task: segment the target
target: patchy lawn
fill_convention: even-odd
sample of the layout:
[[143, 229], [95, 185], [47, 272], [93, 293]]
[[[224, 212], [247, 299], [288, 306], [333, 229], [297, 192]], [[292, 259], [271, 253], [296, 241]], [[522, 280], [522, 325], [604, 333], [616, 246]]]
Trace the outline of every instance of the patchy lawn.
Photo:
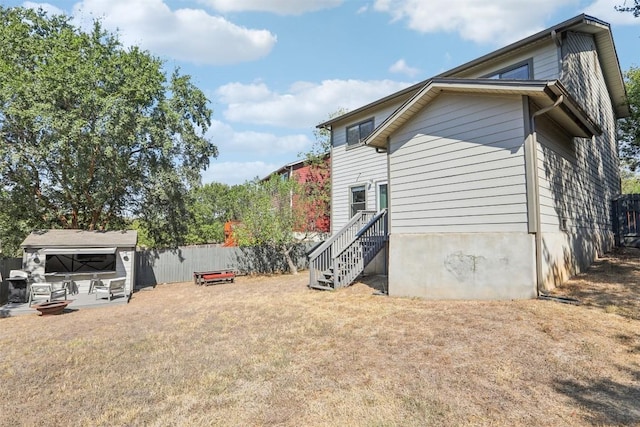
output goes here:
[[164, 285], [134, 294], [130, 304], [104, 309], [86, 309], [44, 319], [35, 315], [0, 319], [0, 425], [205, 425], [248, 426], [252, 425], [313, 426], [359, 425], [372, 426], [479, 425], [503, 426], [640, 425], [640, 258], [627, 250], [599, 260], [590, 273], [575, 278], [557, 293], [581, 299], [579, 306], [539, 300], [506, 302], [437, 302], [376, 296], [372, 287], [380, 283], [373, 279], [336, 292], [313, 291], [306, 288], [307, 275], [239, 278], [236, 283], [199, 288], [191, 283]]

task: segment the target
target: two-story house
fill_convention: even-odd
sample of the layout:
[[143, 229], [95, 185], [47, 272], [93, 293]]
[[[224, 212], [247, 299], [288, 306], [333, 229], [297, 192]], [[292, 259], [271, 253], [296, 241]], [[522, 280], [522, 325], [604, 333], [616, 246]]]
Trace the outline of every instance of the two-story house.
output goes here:
[[620, 191], [615, 121], [629, 114], [623, 79], [609, 25], [593, 17], [581, 15], [319, 125], [332, 131], [332, 237], [312, 254], [310, 287], [333, 288], [348, 285], [375, 255], [384, 260], [390, 295], [448, 299], [503, 299], [535, 297], [589, 266], [597, 255], [609, 250], [613, 243], [611, 223], [611, 201]]

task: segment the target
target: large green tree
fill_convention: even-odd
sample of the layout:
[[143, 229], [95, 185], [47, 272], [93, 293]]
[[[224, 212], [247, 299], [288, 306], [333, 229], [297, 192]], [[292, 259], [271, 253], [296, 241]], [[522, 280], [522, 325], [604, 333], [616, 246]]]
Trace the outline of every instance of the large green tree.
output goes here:
[[189, 189], [199, 183], [201, 171], [208, 166], [210, 157], [217, 155], [217, 149], [205, 136], [212, 114], [205, 96], [192, 82], [190, 77], [176, 70], [168, 77], [164, 70], [162, 61], [136, 47], [124, 48], [116, 36], [103, 30], [98, 21], [88, 33], [74, 27], [67, 16], [49, 16], [44, 11], [0, 7], [0, 195], [2, 203], [0, 207], [0, 235], [10, 233], [11, 222], [22, 224], [25, 229], [45, 228], [115, 229], [125, 226], [128, 218], [138, 217], [158, 245], [170, 246], [183, 243], [187, 230]]
[[630, 108], [630, 116], [619, 121], [618, 136], [620, 156], [623, 168], [633, 171], [638, 170], [640, 165], [640, 68], [631, 67], [625, 74], [625, 79], [626, 87]]

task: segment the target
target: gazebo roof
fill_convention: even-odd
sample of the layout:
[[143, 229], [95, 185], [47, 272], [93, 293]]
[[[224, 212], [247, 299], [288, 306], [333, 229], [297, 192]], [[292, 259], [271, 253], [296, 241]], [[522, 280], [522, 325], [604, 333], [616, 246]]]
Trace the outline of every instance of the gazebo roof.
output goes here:
[[92, 247], [96, 248], [105, 247], [135, 247], [137, 243], [137, 230], [108, 231], [95, 231], [59, 229], [52, 230], [38, 230], [34, 231], [25, 239], [21, 245], [23, 248], [76, 247]]

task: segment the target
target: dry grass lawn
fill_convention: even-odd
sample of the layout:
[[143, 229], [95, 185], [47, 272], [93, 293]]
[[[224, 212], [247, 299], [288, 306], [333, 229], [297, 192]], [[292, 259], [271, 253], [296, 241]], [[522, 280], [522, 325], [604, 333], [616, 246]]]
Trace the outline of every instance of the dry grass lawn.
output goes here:
[[307, 275], [239, 278], [236, 283], [198, 288], [191, 283], [169, 284], [136, 293], [128, 306], [80, 310], [53, 317], [24, 316], [0, 319], [0, 426], [34, 425], [257, 426], [401, 426], [454, 425], [529, 426], [640, 425], [640, 257], [627, 251], [599, 260], [590, 273], [579, 276], [557, 292], [581, 299], [579, 306], [537, 300], [506, 302], [441, 302], [374, 296], [375, 279], [333, 293], [307, 290]]

